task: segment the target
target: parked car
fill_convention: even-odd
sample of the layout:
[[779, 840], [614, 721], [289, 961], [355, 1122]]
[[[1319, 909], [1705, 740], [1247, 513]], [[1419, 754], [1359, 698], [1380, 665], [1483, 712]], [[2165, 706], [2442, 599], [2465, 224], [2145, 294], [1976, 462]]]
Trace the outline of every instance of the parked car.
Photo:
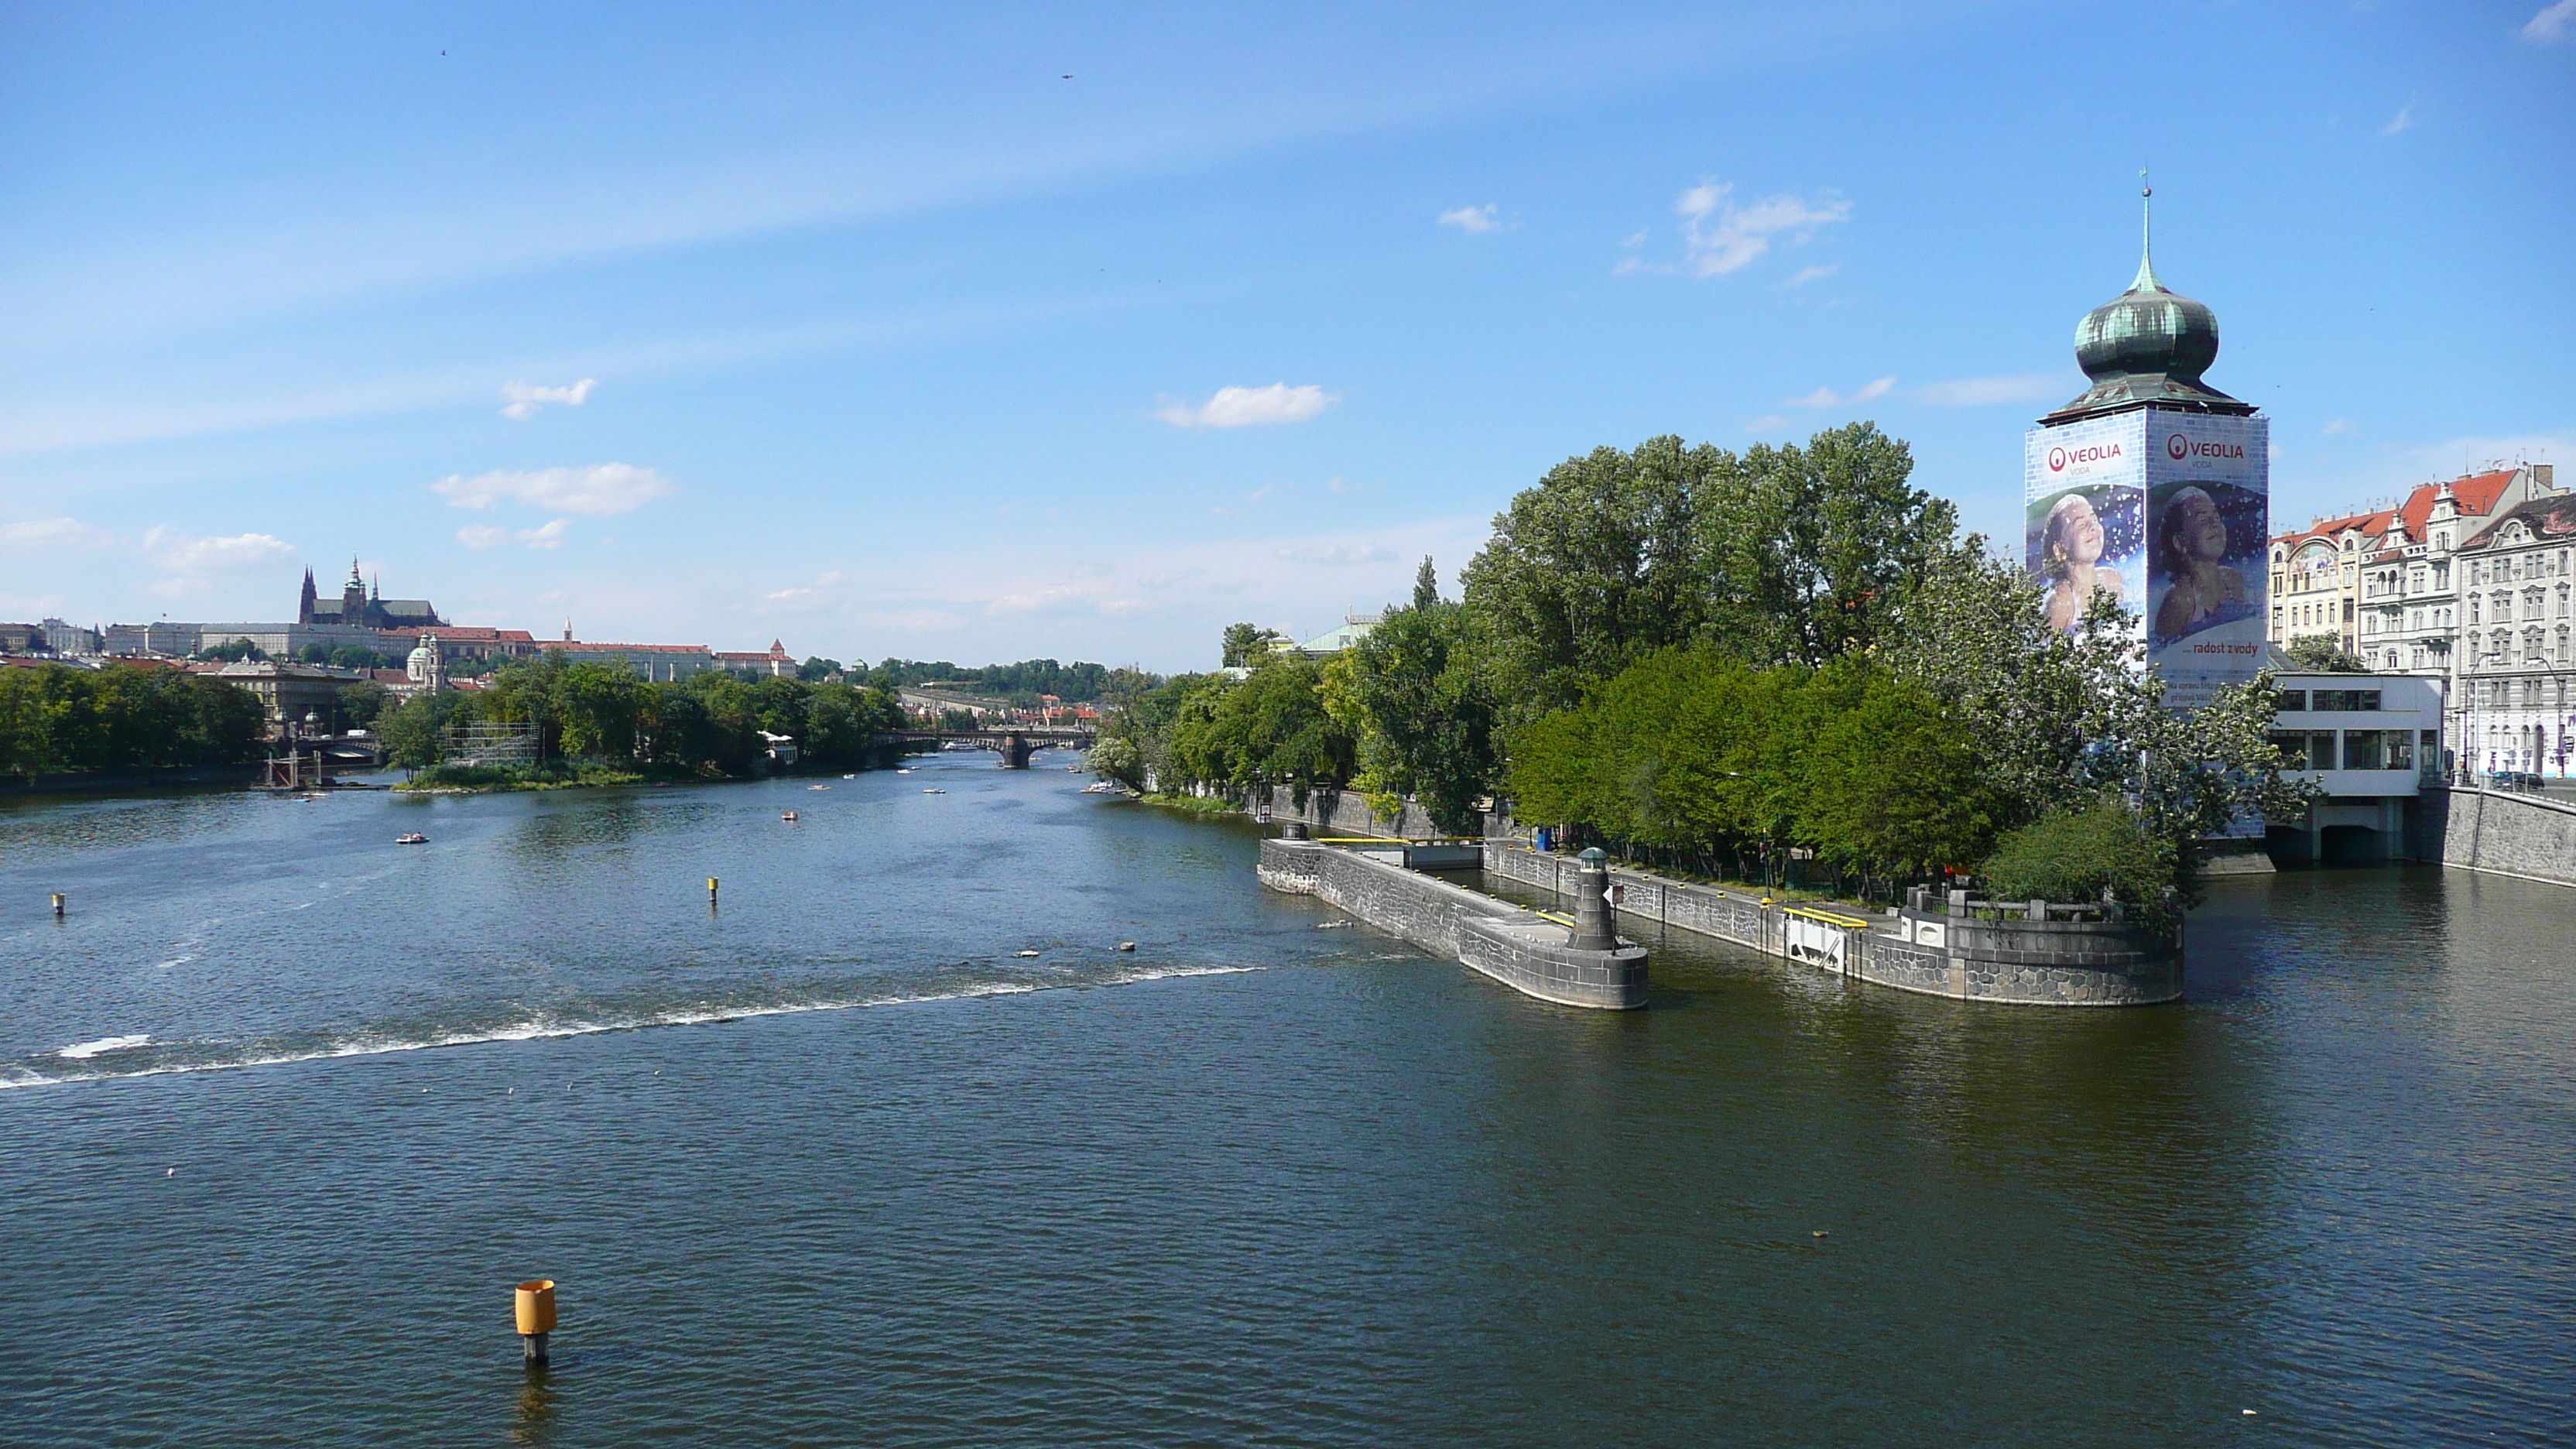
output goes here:
[[2490, 789], [2502, 790], [2537, 791], [2543, 787], [2543, 779], [2538, 773], [2518, 771], [2497, 771], [2489, 775]]

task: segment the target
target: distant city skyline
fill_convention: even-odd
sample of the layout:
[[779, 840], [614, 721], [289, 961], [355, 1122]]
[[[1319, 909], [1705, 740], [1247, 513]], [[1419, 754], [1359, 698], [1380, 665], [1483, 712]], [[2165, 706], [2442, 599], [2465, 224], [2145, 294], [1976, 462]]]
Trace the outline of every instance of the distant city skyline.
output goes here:
[[1243, 618], [1306, 637], [1407, 593], [1425, 553], [1449, 590], [1500, 508], [1565, 456], [1668, 432], [1741, 450], [1865, 416], [1914, 445], [1918, 478], [2001, 544], [2018, 540], [2022, 431], [2081, 390], [2070, 335], [2136, 268], [2138, 167], [2153, 164], [2161, 276], [2217, 312], [2223, 345], [2209, 379], [2270, 418], [2276, 530], [2501, 461], [2569, 462], [2576, 11], [2563, 4], [2236, 7], [2212, 1], [2136, 13], [2017, 4], [1403, 11], [845, 14], [438, 12], [201, 12], [147, 25], [84, 9], [18, 16], [0, 67], [0, 464], [0, 620], [282, 619], [304, 567], [332, 582], [351, 556], [459, 623], [637, 642], [796, 642], [799, 655], [1214, 665], [1222, 625]]

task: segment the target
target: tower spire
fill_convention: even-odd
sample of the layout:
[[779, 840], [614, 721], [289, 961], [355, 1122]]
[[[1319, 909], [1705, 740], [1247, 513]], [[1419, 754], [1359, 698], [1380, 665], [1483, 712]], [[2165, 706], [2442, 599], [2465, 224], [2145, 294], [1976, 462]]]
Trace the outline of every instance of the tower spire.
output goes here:
[[2152, 189], [2147, 166], [2141, 165], [2142, 203], [2142, 256], [2140, 268], [2132, 285], [2131, 291], [2165, 291], [2153, 271], [2151, 253], [2152, 231]]

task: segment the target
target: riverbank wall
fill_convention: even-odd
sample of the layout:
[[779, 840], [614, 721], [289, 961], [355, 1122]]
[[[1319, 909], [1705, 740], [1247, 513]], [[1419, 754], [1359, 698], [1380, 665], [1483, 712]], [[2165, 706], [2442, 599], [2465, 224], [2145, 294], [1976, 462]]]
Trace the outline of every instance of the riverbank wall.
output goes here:
[[[1990, 907], [1996, 918], [1908, 907], [1887, 918], [1860, 917], [1628, 870], [1611, 871], [1611, 908], [1633, 920], [1702, 935], [1893, 989], [1998, 1004], [2062, 1006], [2152, 1005], [2181, 998], [2184, 960], [2179, 949], [2126, 922], [2057, 918], [2047, 906], [2019, 902]], [[1484, 869], [1505, 879], [1570, 898], [1580, 866], [1574, 858], [1491, 840], [1483, 847]]]
[[248, 786], [261, 778], [262, 766], [246, 765], [153, 769], [82, 771], [24, 776], [0, 776], [0, 797], [36, 794], [125, 791], [188, 786]]
[[1607, 951], [1573, 947], [1571, 929], [1532, 911], [1373, 857], [1309, 840], [1264, 839], [1255, 873], [1263, 886], [1286, 893], [1311, 895], [1423, 949], [1455, 960], [1522, 993], [1561, 1005], [1616, 1010], [1643, 1008], [1648, 998], [1647, 950], [1627, 942]]
[[2417, 859], [2468, 870], [2576, 888], [2576, 805], [2532, 794], [2429, 785], [2420, 792], [2410, 851]]
[[1349, 790], [1311, 790], [1304, 805], [1297, 804], [1288, 786], [1267, 787], [1272, 820], [1305, 822], [1316, 834], [1343, 836], [1371, 836], [1400, 839], [1424, 839], [1441, 835], [1420, 807], [1408, 800], [1396, 817], [1377, 816], [1361, 793]]

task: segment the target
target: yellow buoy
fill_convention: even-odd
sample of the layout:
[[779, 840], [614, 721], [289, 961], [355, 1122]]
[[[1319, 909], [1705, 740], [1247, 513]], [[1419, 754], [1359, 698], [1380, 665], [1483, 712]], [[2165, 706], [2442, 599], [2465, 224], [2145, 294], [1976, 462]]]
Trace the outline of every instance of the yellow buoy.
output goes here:
[[557, 1321], [554, 1280], [531, 1280], [517, 1285], [515, 1295], [517, 1328], [522, 1335], [548, 1334], [555, 1329]]

